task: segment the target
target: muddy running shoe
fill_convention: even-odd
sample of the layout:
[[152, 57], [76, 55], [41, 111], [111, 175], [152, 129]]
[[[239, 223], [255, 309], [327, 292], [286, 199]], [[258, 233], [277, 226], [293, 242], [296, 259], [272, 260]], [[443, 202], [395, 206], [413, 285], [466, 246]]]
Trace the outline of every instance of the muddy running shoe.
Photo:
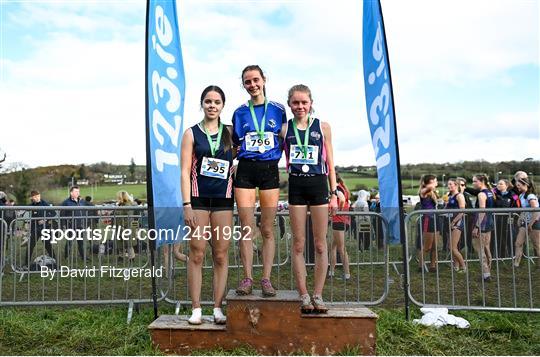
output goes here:
[[301, 301], [301, 313], [311, 313], [314, 311], [314, 307], [311, 301], [311, 298], [309, 294], [305, 294], [301, 296], [302, 303]]
[[216, 324], [221, 325], [226, 324], [226, 317], [223, 313], [221, 308], [214, 308], [213, 312], [214, 322]]
[[262, 292], [263, 297], [272, 297], [276, 296], [276, 291], [273, 287], [269, 279], [264, 278], [261, 280], [261, 284]]
[[254, 281], [250, 278], [244, 278], [240, 283], [240, 284], [236, 290], [236, 293], [239, 295], [248, 295], [252, 294], [253, 282]]
[[317, 295], [313, 295], [312, 302], [312, 303], [314, 307], [314, 312], [317, 313], [326, 313], [328, 312], [328, 308], [325, 304], [322, 298], [322, 296]]

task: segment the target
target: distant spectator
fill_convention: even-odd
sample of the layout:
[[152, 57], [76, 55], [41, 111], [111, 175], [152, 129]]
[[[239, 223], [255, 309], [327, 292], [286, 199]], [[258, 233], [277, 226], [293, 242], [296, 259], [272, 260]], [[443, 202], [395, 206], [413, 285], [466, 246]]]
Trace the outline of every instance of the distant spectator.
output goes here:
[[[328, 271], [328, 276], [334, 276], [335, 268], [337, 261], [338, 252], [343, 264], [343, 278], [347, 281], [350, 277], [349, 259], [345, 244], [345, 231], [350, 227], [351, 219], [350, 215], [335, 215], [331, 218], [332, 222], [333, 239], [331, 243], [330, 256], [330, 268]], [[339, 211], [349, 211], [349, 199], [350, 193], [339, 173], [336, 172], [337, 190], [340, 205], [339, 207]]]
[[517, 171], [514, 175], [511, 181], [511, 183], [513, 187], [512, 191], [519, 196], [521, 193], [517, 187], [516, 182], [520, 179], [528, 179], [528, 176], [526, 172], [522, 171]]
[[[86, 226], [91, 228], [93, 229], [97, 227], [99, 221], [98, 212], [100, 212], [96, 209], [97, 210], [89, 210], [85, 211], [87, 217]], [[84, 200], [85, 202], [85, 206], [96, 206], [93, 202], [93, 198], [90, 196], [85, 196]]]
[[[514, 236], [514, 226], [509, 219], [509, 214], [502, 214], [495, 217], [495, 239], [492, 240], [492, 253], [494, 254], [496, 248], [497, 256], [500, 257], [511, 257], [512, 247], [513, 242], [511, 238]], [[498, 181], [496, 188], [493, 191], [496, 198], [494, 207], [504, 209], [521, 207], [518, 194], [514, 193], [513, 186], [507, 179], [502, 179]]]
[[[525, 212], [520, 216], [519, 223], [519, 230], [515, 245], [514, 267], [519, 267], [520, 262], [523, 255], [523, 246], [528, 236], [531, 240], [536, 251], [537, 256], [540, 256], [540, 214], [537, 212]], [[516, 179], [516, 186], [520, 193], [521, 206], [524, 208], [539, 208], [539, 202], [535, 192], [534, 184], [527, 178], [520, 178]]]
[[[474, 214], [473, 222], [472, 241], [473, 247], [480, 259], [483, 274], [482, 275], [484, 281], [488, 283], [491, 279], [491, 268], [492, 256], [490, 248], [491, 244], [491, 233], [493, 230], [494, 226], [492, 213], [481, 212]], [[490, 189], [488, 176], [483, 174], [478, 174], [473, 177], [473, 184], [475, 189], [479, 192], [477, 198], [475, 208], [485, 209], [494, 208], [494, 202], [495, 198], [491, 189]]]
[[[466, 272], [466, 265], [459, 248], [459, 243], [464, 227], [464, 215], [463, 211], [458, 213], [454, 213], [450, 216], [449, 225], [449, 230], [451, 235], [450, 246], [454, 269], [458, 272]], [[459, 185], [457, 180], [452, 178], [447, 181], [447, 185], [449, 192], [448, 199], [445, 209], [457, 209], [461, 210], [465, 209], [465, 202], [464, 195], [459, 192]], [[445, 227], [448, 222], [445, 221]]]
[[[465, 219], [465, 227], [463, 233], [464, 239], [460, 240], [460, 244], [459, 249], [461, 249], [465, 246], [470, 249], [472, 246], [472, 240], [473, 218], [472, 214], [466, 214]], [[465, 207], [468, 209], [473, 208], [472, 201], [473, 194], [468, 191], [473, 191], [475, 197], [478, 193], [476, 190], [467, 188], [467, 179], [461, 177], [457, 177], [456, 179], [459, 185], [459, 192], [463, 194], [465, 199]]]
[[[70, 210], [61, 210], [61, 227], [65, 229], [84, 230], [88, 226], [87, 221], [86, 212], [74, 208]], [[86, 206], [86, 201], [80, 198], [80, 189], [77, 185], [70, 188], [70, 196], [61, 203], [61, 206], [77, 207]], [[86, 260], [85, 248], [83, 240], [77, 240], [77, 244], [79, 255], [83, 260]], [[67, 239], [63, 256], [67, 259], [71, 246], [72, 241], [68, 240]]]
[[[135, 237], [131, 226], [131, 222], [133, 219], [133, 211], [129, 210], [123, 210], [117, 212], [117, 216], [121, 217], [116, 218], [115, 223], [118, 228], [116, 228], [121, 230], [125, 229], [131, 229], [131, 238]], [[117, 192], [116, 197], [117, 206], [121, 207], [130, 206], [134, 206], [136, 205], [131, 195], [126, 191], [122, 190]], [[127, 248], [124, 256], [130, 260], [134, 259], [136, 256], [131, 240], [126, 242], [121, 242], [127, 244]]]
[[[421, 229], [423, 241], [420, 249], [418, 253], [419, 267], [419, 271], [422, 272], [424, 264], [424, 254], [429, 252], [431, 257], [429, 269], [430, 272], [435, 272], [438, 258], [437, 253], [438, 234], [434, 214], [423, 214], [421, 221]], [[436, 190], [438, 184], [436, 176], [432, 175], [423, 175], [420, 181], [419, 192], [421, 209], [434, 211], [436, 208], [438, 198]]]
[[[49, 219], [55, 216], [55, 212], [51, 210], [43, 210], [33, 209], [31, 212], [31, 219], [30, 223], [31, 231], [28, 243], [27, 252], [24, 265], [28, 268], [32, 255], [33, 251], [38, 240], [41, 238], [42, 230], [46, 228], [52, 228], [52, 221]], [[33, 190], [30, 195], [31, 203], [31, 207], [47, 207], [52, 205], [46, 201], [41, 199], [41, 195], [39, 191]], [[44, 243], [45, 247], [50, 257], [55, 258], [52, 246], [49, 240], [45, 240]]]
[[[4, 238], [7, 234], [3, 224], [2, 225], [0, 221], [0, 274], [3, 274], [3, 270], [4, 262], [3, 258], [4, 246], [5, 239]], [[0, 206], [7, 206], [7, 195], [2, 191], [0, 191]], [[5, 220], [6, 213], [9, 211], [0, 211], [0, 218], [1, 218]]]
[[355, 211], [369, 211], [368, 199], [370, 195], [368, 191], [363, 190], [359, 190], [357, 193], [357, 200], [353, 203], [352, 207], [353, 207]]

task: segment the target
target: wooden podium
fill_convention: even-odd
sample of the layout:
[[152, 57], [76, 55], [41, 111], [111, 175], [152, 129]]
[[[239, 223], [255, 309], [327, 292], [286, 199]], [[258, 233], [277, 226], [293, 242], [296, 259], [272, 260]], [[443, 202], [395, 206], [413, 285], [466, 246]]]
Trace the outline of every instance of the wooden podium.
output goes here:
[[237, 296], [234, 290], [230, 290], [226, 298], [227, 304], [227, 325], [214, 325], [212, 316], [204, 316], [205, 323], [197, 326], [189, 325], [187, 321], [188, 316], [162, 315], [149, 326], [153, 342], [163, 353], [190, 354], [191, 350], [222, 348], [226, 350], [249, 345], [255, 349], [262, 355], [271, 355], [288, 354], [298, 352], [329, 355], [341, 352], [346, 348], [360, 347], [362, 355], [374, 355], [376, 343], [376, 325], [377, 315], [370, 310], [360, 305], [329, 305], [330, 311], [326, 314], [300, 314], [300, 299], [296, 291], [279, 291], [275, 298], [263, 298], [260, 290], [254, 290], [253, 295], [247, 296]]

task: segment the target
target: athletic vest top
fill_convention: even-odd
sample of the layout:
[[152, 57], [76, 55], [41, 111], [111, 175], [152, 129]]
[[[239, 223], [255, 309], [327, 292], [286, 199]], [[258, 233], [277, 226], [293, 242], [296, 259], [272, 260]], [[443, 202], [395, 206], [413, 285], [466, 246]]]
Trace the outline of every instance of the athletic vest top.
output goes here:
[[446, 206], [447, 209], [459, 209], [459, 204], [457, 198], [459, 194], [459, 193], [454, 194], [456, 195], [450, 196], [449, 197]]
[[[481, 223], [481, 229], [484, 230], [488, 230], [492, 228], [493, 228], [493, 213], [485, 213], [485, 214]], [[486, 196], [487, 197], [486, 202], [486, 207], [484, 208], [494, 208], [494, 196], [492, 191], [488, 189], [484, 189], [480, 191], [483, 192]], [[475, 208], [479, 208], [479, 200], [477, 199], [475, 204]], [[475, 215], [475, 224], [476, 224], [478, 216], [478, 212]]]
[[[340, 211], [347, 212], [348, 212], [350, 207], [349, 202], [349, 196], [348, 192], [344, 186], [338, 182], [337, 186], [337, 190], [341, 191], [343, 194], [345, 198], [345, 202], [343, 207]], [[334, 215], [332, 218], [332, 222], [341, 222], [346, 224], [350, 224], [351, 220], [351, 216], [338, 215]]]
[[[287, 125], [287, 129], [285, 137], [284, 147], [286, 158], [286, 166], [288, 173], [295, 175], [303, 175], [307, 176], [324, 175], [328, 175], [328, 167], [326, 161], [327, 156], [324, 141], [324, 135], [322, 131], [320, 119], [313, 118], [309, 127], [308, 144], [311, 147], [306, 158], [317, 163], [294, 163], [290, 160], [300, 159], [304, 158], [301, 151], [292, 152], [292, 145], [298, 145], [293, 126], [293, 119], [289, 120]], [[298, 129], [299, 137], [303, 145], [304, 140], [305, 130]], [[303, 169], [304, 165], [309, 169], [306, 173]]]
[[[192, 159], [191, 178], [191, 195], [194, 197], [217, 198], [233, 198], [233, 180], [232, 175], [233, 165], [232, 148], [225, 152], [224, 149], [224, 144], [222, 139], [214, 158], [222, 160], [228, 161], [229, 165], [229, 171], [227, 175], [227, 179], [218, 178], [201, 175], [201, 168], [204, 157], [212, 159], [211, 149], [205, 132], [200, 123], [190, 127], [193, 134], [194, 143]], [[211, 135], [213, 143], [217, 140], [218, 133]], [[228, 127], [224, 125], [223, 131], [228, 130]]]
[[[531, 193], [526, 196], [525, 197], [525, 193], [520, 193], [519, 198], [521, 203], [521, 207], [525, 208], [529, 208], [531, 207], [530, 202], [532, 200], [538, 200], [537, 196], [536, 195]], [[528, 211], [525, 215], [526, 222], [530, 222], [532, 217], [532, 213]]]
[[[283, 124], [287, 122], [286, 113], [284, 106], [273, 101], [269, 101], [267, 107], [267, 112], [265, 118], [265, 124], [264, 131], [271, 137], [270, 141], [273, 143], [273, 147], [262, 153], [256, 150], [247, 150], [250, 143], [246, 142], [246, 134], [251, 133], [256, 134], [256, 129], [251, 116], [250, 108], [248, 103], [244, 104], [235, 110], [232, 120], [233, 126], [233, 141], [234, 145], [239, 147], [237, 158], [240, 160], [244, 159], [254, 161], [279, 161], [282, 153], [282, 149], [279, 135]], [[260, 126], [264, 113], [264, 104], [259, 105], [254, 105], [254, 112]], [[255, 140], [257, 136], [253, 135], [251, 140]]]
[[431, 197], [426, 197], [424, 198], [420, 196], [420, 201], [421, 209], [424, 210], [431, 210], [436, 209], [436, 204]]

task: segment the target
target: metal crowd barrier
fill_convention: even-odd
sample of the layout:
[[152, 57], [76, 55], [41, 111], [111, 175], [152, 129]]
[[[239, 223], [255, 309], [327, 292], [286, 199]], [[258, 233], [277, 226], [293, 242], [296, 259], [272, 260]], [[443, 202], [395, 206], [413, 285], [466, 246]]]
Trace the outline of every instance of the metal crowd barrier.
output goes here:
[[[378, 231], [377, 227], [388, 226], [386, 221], [379, 213], [365, 212], [340, 212], [339, 215], [351, 216], [351, 224], [346, 228], [344, 240], [350, 263], [350, 278], [344, 279], [342, 257], [338, 257], [335, 275], [327, 278], [323, 294], [325, 299], [335, 304], [359, 303], [369, 306], [380, 304], [385, 300], [389, 290], [388, 249], [386, 242], [386, 228]], [[277, 212], [274, 234], [276, 248], [271, 279], [273, 286], [279, 290], [296, 290], [291, 260], [292, 234], [290, 230], [288, 212]], [[191, 305], [187, 283], [187, 269], [185, 263], [178, 263], [170, 271], [166, 281], [160, 281], [160, 296], [166, 296], [165, 301], [175, 305], [178, 312], [181, 305]], [[241, 262], [238, 241], [232, 241], [229, 251], [229, 267], [227, 289], [234, 289], [243, 278], [243, 267]], [[201, 294], [201, 305], [213, 305], [213, 293], [211, 280], [212, 268], [211, 248], [207, 247], [203, 265], [203, 284]], [[262, 241], [260, 236], [254, 240], [255, 245], [253, 271], [255, 289], [260, 288], [258, 284], [262, 274], [262, 262], [261, 253]], [[305, 260], [308, 271], [308, 285], [312, 284], [314, 261], [314, 249], [312, 240], [306, 238]], [[333, 233], [330, 223], [327, 236], [329, 255]], [[183, 254], [189, 254], [189, 245], [185, 243]], [[169, 250], [169, 261], [173, 261], [173, 253]], [[236, 214], [233, 225], [239, 225]], [[311, 234], [308, 221], [307, 235]], [[158, 255], [162, 260], [163, 256], [162, 251]], [[280, 224], [280, 219], [285, 222]]]
[[[0, 221], [5, 230], [2, 237], [2, 269], [0, 275], [0, 306], [57, 305], [129, 304], [128, 317], [129, 321], [135, 304], [152, 303], [150, 278], [146, 277], [152, 270], [150, 263], [150, 252], [148, 240], [138, 240], [133, 236], [145, 220], [146, 209], [142, 207], [114, 207], [98, 206], [60, 207], [21, 206], [17, 207], [0, 207], [0, 213], [15, 211], [17, 216], [8, 224], [5, 220]], [[110, 238], [123, 234], [124, 230], [133, 234], [124, 236], [129, 240], [115, 240]], [[99, 238], [98, 234], [107, 235], [108, 239], [99, 240], [88, 240]], [[51, 242], [53, 236], [60, 238], [56, 243]], [[48, 240], [40, 239], [49, 236]]]
[[[128, 321], [135, 305], [152, 302], [151, 279], [145, 275], [124, 279], [124, 273], [150, 269], [149, 239], [139, 240], [132, 237], [147, 226], [147, 210], [143, 207], [92, 206], [70, 207], [20, 207], [0, 207], [1, 246], [0, 306], [61, 305], [129, 304]], [[350, 215], [352, 220], [345, 232], [345, 246], [350, 262], [350, 278], [344, 279], [342, 263], [343, 257], [339, 256], [335, 275], [327, 279], [324, 295], [328, 301], [338, 304], [355, 302], [374, 306], [385, 300], [389, 290], [388, 269], [388, 248], [386, 244], [387, 223], [380, 214], [368, 212], [346, 212], [339, 215]], [[179, 306], [191, 304], [187, 287], [187, 263], [173, 259], [174, 248], [182, 250], [185, 255], [189, 255], [189, 245], [185, 242], [176, 247], [163, 245], [157, 249], [155, 269], [161, 269], [161, 276], [157, 276], [158, 300]], [[279, 212], [276, 219], [275, 234], [276, 251], [272, 274], [272, 282], [277, 289], [295, 289], [291, 260], [292, 237], [287, 212]], [[229, 250], [229, 271], [228, 288], [235, 288], [243, 276], [237, 240], [233, 241]], [[211, 250], [208, 246], [203, 267], [203, 284], [202, 299], [204, 304], [211, 304], [213, 295], [211, 282], [212, 268]], [[255, 238], [254, 267], [255, 282], [262, 272], [261, 237]], [[306, 250], [305, 257], [309, 277], [313, 279], [314, 249], [311, 239], [306, 239]], [[114, 232], [117, 236], [127, 228], [132, 229], [129, 241], [110, 240], [112, 233], [111, 227], [118, 227]], [[50, 244], [40, 239], [46, 231], [49, 237], [56, 234], [65, 238]], [[104, 235], [109, 228], [109, 239], [102, 241], [88, 240], [100, 233]], [[68, 230], [79, 230], [81, 240], [69, 239]], [[8, 224], [3, 218], [7, 211], [17, 213], [15, 218]], [[329, 223], [328, 240], [330, 249], [333, 232]], [[234, 225], [240, 225], [236, 214]], [[168, 257], [166, 265], [165, 253]]]
[[[412, 302], [419, 306], [443, 306], [451, 309], [540, 312], [540, 261], [538, 257], [539, 252], [534, 252], [532, 239], [540, 239], [540, 232], [528, 230], [529, 225], [524, 216], [528, 214], [540, 213], [540, 208], [532, 209], [519, 208], [511, 209], [420, 210], [412, 212], [405, 218], [406, 230], [406, 251], [409, 274], [409, 296]], [[464, 225], [460, 240], [460, 251], [466, 263], [466, 270], [456, 271], [453, 266], [454, 256], [449, 248], [451, 231], [450, 227], [452, 218], [459, 213], [464, 213]], [[480, 213], [490, 216], [493, 221], [490, 246], [485, 245], [483, 240], [472, 236], [473, 217]], [[425, 252], [430, 258], [434, 256], [435, 266], [430, 271], [428, 262], [429, 258], [425, 258], [424, 264], [420, 265], [419, 251], [424, 251], [426, 238], [431, 239], [433, 234], [422, 229], [430, 225], [429, 219], [433, 221], [435, 232], [434, 246], [430, 252]], [[515, 265], [515, 241], [521, 224], [525, 225], [525, 235], [524, 256], [519, 267]], [[484, 279], [487, 269], [491, 275], [489, 279]], [[487, 252], [479, 255], [477, 250]], [[478, 248], [472, 249], [475, 244]]]

